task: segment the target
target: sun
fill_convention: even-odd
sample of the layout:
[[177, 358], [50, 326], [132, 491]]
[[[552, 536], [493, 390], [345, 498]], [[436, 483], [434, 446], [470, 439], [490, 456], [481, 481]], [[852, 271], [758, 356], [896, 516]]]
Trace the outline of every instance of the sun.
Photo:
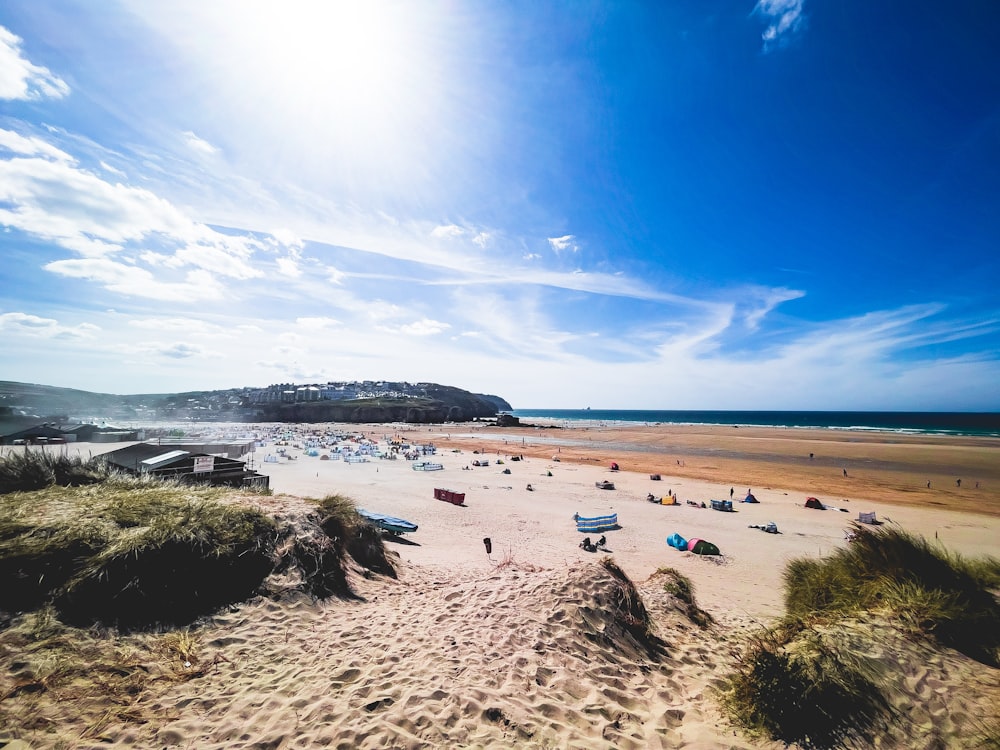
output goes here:
[[187, 15], [182, 23], [175, 20], [179, 11], [159, 11], [152, 21], [161, 27], [172, 26], [170, 32], [182, 54], [192, 58], [214, 100], [210, 105], [247, 158], [266, 159], [272, 154], [275, 166], [296, 168], [301, 175], [319, 171], [336, 172], [343, 180], [368, 181], [389, 178], [404, 182], [422, 169], [421, 161], [441, 149], [449, 111], [459, 104], [461, 66], [455, 64], [458, 35], [453, 17], [442, 3], [431, 2], [308, 0], [177, 0]]

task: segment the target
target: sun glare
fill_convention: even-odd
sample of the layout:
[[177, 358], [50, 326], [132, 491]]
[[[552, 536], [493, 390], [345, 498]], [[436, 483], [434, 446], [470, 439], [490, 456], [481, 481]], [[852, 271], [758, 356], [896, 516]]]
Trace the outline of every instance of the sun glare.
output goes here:
[[274, 161], [304, 172], [336, 169], [341, 178], [363, 181], [387, 177], [400, 182], [422, 170], [421, 160], [436, 149], [442, 118], [447, 117], [449, 102], [455, 103], [456, 79], [462, 73], [450, 64], [449, 20], [439, 4], [384, 1], [344, 2], [313, 0], [232, 0], [196, 5], [191, 2], [183, 25], [165, 11], [157, 11], [153, 23], [165, 22], [181, 49], [209, 58], [212, 80], [205, 82], [225, 98], [227, 118], [236, 110], [245, 133], [244, 156], [267, 159], [267, 150], [274, 150]]

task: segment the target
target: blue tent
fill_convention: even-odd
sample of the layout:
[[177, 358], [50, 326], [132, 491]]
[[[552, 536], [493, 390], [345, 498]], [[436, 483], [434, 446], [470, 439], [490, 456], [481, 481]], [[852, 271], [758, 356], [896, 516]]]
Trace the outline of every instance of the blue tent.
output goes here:
[[687, 551], [688, 541], [676, 533], [672, 533], [666, 540], [668, 545], [682, 551]]

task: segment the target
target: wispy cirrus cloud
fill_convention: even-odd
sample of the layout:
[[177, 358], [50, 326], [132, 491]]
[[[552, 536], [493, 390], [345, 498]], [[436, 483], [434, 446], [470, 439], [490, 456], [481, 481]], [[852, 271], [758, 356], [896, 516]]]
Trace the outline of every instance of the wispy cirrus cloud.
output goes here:
[[193, 357], [201, 356], [206, 352], [202, 347], [182, 342], [177, 342], [167, 345], [159, 345], [152, 349], [153, 353], [163, 356], [175, 359], [185, 359]]
[[200, 137], [191, 131], [186, 131], [182, 134], [188, 147], [197, 152], [204, 155], [214, 155], [220, 152], [218, 148], [206, 140]]
[[575, 241], [575, 235], [564, 235], [564, 236], [553, 238], [548, 238], [548, 241], [552, 249], [557, 253], [567, 251], [576, 252], [579, 248]]
[[0, 26], [0, 99], [17, 100], [36, 100], [44, 98], [62, 98], [70, 93], [70, 88], [66, 83], [47, 68], [33, 63], [22, 55], [22, 39], [4, 27]]
[[0, 313], [0, 330], [40, 338], [72, 339], [91, 338], [102, 329], [98, 326], [90, 323], [84, 323], [73, 326], [62, 325], [57, 320], [19, 312]]
[[202, 300], [220, 299], [224, 297], [225, 289], [214, 276], [203, 270], [190, 271], [179, 281], [166, 281], [159, 279], [150, 271], [106, 258], [81, 258], [53, 261], [44, 265], [44, 270], [66, 277], [92, 281], [115, 293], [125, 296], [140, 297], [157, 300], [179, 302], [194, 302]]
[[804, 0], [759, 0], [754, 10], [764, 18], [768, 25], [762, 33], [762, 37], [765, 52], [788, 43], [797, 34], [804, 28], [806, 18], [803, 11]]
[[74, 158], [42, 138], [0, 129], [0, 223], [83, 256], [52, 261], [42, 266], [48, 271], [67, 277], [93, 281], [114, 292], [155, 299], [189, 301], [221, 297], [223, 289], [218, 277], [244, 281], [262, 276], [262, 271], [251, 264], [255, 254], [266, 246], [249, 234], [225, 234], [192, 219], [168, 201], [146, 189], [108, 180], [81, 167]]

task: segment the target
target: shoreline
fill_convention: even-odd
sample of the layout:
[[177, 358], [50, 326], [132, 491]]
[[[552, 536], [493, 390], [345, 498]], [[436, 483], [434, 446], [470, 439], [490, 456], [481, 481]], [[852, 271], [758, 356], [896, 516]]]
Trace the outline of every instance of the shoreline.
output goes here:
[[816, 495], [856, 497], [902, 506], [936, 507], [1000, 517], [1000, 438], [944, 435], [907, 435], [883, 432], [792, 428], [731, 428], [708, 425], [564, 426], [479, 427], [453, 434], [433, 426], [419, 427], [443, 446], [516, 453], [589, 465], [618, 461], [624, 470], [759, 487], [769, 486]]

